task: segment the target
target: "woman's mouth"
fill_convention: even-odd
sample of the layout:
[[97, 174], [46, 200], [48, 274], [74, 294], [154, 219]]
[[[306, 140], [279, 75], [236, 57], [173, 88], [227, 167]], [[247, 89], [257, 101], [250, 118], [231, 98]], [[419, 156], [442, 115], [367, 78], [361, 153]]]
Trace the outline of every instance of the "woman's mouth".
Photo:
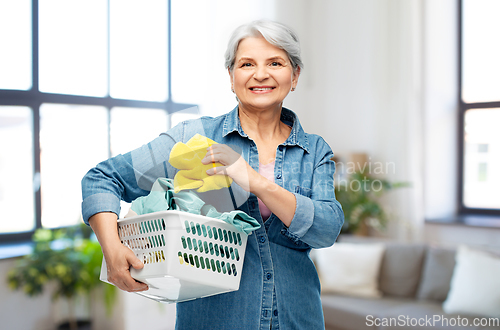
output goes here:
[[265, 86], [266, 87], [262, 86], [264, 87], [251, 87], [250, 90], [254, 92], [265, 93], [263, 92], [268, 92], [272, 91], [275, 87], [271, 87]]

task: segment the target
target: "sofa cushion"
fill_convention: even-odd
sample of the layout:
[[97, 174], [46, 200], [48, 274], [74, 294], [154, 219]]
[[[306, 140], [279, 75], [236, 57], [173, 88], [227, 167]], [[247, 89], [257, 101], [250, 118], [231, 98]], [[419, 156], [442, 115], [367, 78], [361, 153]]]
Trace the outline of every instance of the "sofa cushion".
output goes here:
[[455, 250], [433, 247], [429, 247], [427, 250], [423, 267], [422, 275], [417, 294], [418, 299], [435, 300], [441, 302], [446, 299], [450, 287], [450, 283], [455, 265]]
[[411, 300], [403, 298], [392, 298], [388, 297], [378, 298], [365, 298], [342, 295], [334, 294], [322, 294], [322, 302], [325, 320], [327, 328], [341, 329], [350, 330], [373, 329], [377, 327], [367, 325], [367, 317], [371, 316], [379, 318], [384, 317], [389, 310], [401, 304], [409, 303]]
[[383, 244], [368, 243], [368, 244], [345, 243], [339, 242], [328, 248], [320, 249], [315, 251], [314, 256], [318, 269], [321, 282], [322, 292], [333, 292], [366, 297], [380, 297], [381, 293], [378, 289], [380, 266], [385, 247]]
[[418, 287], [420, 279], [424, 254], [426, 249], [425, 245], [420, 244], [388, 243], [383, 257], [380, 274], [380, 289], [384, 295], [399, 297], [414, 297]]
[[451, 286], [449, 294], [443, 305], [444, 311], [452, 313], [462, 313], [494, 318], [500, 318], [500, 258], [483, 251], [472, 249], [466, 246], [460, 246], [457, 251], [456, 258], [456, 264], [451, 282]]

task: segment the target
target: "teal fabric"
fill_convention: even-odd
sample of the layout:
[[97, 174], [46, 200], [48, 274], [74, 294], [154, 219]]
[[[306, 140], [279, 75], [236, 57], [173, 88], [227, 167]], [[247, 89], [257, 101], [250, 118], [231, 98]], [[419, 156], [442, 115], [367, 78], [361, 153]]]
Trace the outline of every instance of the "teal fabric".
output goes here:
[[237, 230], [248, 235], [253, 231], [259, 229], [260, 225], [258, 221], [244, 212], [239, 210], [222, 213], [218, 212], [212, 205], [207, 204], [202, 200], [198, 196], [193, 190], [184, 190], [174, 194], [174, 187], [172, 179], [162, 178], [158, 178], [153, 185], [149, 195], [137, 198], [132, 202], [131, 209], [139, 215], [161, 211], [172, 210], [177, 210], [219, 219], [235, 226]]

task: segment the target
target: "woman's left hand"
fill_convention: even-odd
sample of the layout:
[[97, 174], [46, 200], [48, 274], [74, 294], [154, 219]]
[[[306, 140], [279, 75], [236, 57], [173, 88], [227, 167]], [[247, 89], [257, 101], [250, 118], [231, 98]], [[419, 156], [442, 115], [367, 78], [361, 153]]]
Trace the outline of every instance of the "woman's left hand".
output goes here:
[[221, 144], [214, 144], [207, 149], [207, 154], [202, 160], [202, 164], [219, 163], [224, 166], [213, 167], [205, 172], [209, 175], [228, 175], [235, 182], [246, 191], [254, 194], [261, 199], [268, 208], [288, 227], [289, 227], [294, 216], [296, 205], [296, 199], [293, 194], [271, 181], [262, 176], [249, 165], [242, 156], [227, 145]]
[[215, 167], [206, 171], [207, 175], [226, 175], [230, 177], [241, 187], [246, 191], [250, 193], [250, 182], [256, 182], [252, 181], [252, 177], [256, 181], [258, 173], [254, 170], [251, 167], [240, 154], [233, 150], [230, 146], [223, 144], [215, 144], [207, 148], [206, 156], [202, 160], [202, 164], [217, 163], [217, 162], [225, 166]]

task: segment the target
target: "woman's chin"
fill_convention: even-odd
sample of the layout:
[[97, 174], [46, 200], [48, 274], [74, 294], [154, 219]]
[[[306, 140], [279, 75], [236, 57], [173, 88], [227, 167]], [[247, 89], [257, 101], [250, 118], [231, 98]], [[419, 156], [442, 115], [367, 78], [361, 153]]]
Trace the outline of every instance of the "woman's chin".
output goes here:
[[276, 101], [272, 102], [247, 102], [249, 103], [240, 102], [244, 109], [252, 109], [260, 111], [271, 110], [273, 110], [279, 108], [280, 110], [282, 103], [282, 101]]

